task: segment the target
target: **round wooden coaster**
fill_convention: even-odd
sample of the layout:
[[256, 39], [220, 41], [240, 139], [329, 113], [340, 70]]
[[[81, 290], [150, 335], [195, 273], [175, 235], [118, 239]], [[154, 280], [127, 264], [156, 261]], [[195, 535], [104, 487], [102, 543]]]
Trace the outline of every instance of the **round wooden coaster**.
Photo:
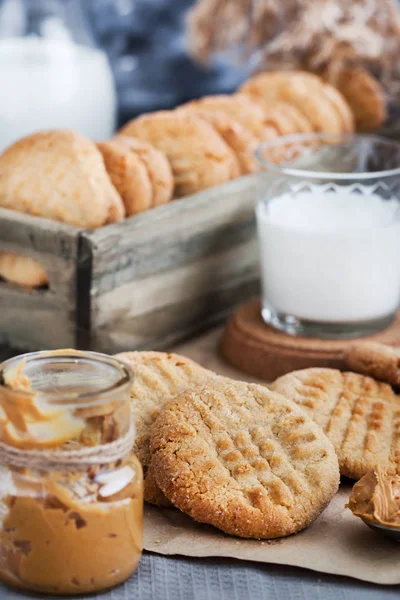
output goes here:
[[[261, 304], [259, 299], [255, 299], [241, 306], [230, 318], [225, 328], [221, 342], [220, 349], [225, 359], [235, 367], [251, 375], [271, 382], [278, 377], [288, 372], [309, 367], [325, 367], [342, 369], [346, 368], [343, 358], [343, 352], [355, 341], [350, 339], [344, 340], [331, 340], [311, 338], [294, 337], [278, 331], [265, 324], [261, 316]], [[393, 324], [385, 330], [375, 335], [363, 338], [363, 340], [371, 340], [395, 346], [400, 344], [400, 310]]]

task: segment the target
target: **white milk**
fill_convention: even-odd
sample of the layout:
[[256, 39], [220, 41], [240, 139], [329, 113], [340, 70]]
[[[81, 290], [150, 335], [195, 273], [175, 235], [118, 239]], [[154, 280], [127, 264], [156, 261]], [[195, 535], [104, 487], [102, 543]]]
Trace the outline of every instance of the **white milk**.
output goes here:
[[302, 319], [334, 323], [372, 320], [392, 314], [398, 306], [400, 290], [400, 230], [399, 205], [396, 199], [385, 201], [376, 194], [362, 195], [351, 193], [345, 189], [332, 193], [321, 191], [316, 185], [313, 190], [300, 192], [294, 195], [286, 194], [258, 205], [257, 217], [260, 245], [264, 307]]
[[0, 95], [0, 150], [23, 136], [38, 130], [53, 128], [68, 128], [75, 129], [93, 139], [104, 139], [111, 136], [115, 128], [116, 98], [112, 73], [105, 54], [102, 51], [68, 42], [53, 41], [35, 37], [0, 39], [0, 76], [2, 91]]

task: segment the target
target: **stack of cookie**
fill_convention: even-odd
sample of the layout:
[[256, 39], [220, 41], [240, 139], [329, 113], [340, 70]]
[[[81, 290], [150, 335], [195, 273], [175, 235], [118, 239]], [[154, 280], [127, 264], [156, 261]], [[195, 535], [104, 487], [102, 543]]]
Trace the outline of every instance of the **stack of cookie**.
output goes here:
[[174, 197], [181, 197], [227, 181], [244, 174], [255, 172], [260, 168], [253, 154], [258, 144], [286, 135], [319, 132], [346, 134], [354, 131], [354, 117], [350, 107], [343, 95], [334, 87], [315, 75], [303, 72], [274, 72], [257, 75], [244, 84], [237, 94], [209, 96], [188, 103], [172, 111], [162, 111], [141, 116], [125, 125], [120, 133], [125, 136], [132, 136], [151, 144], [166, 155], [171, 165], [175, 183]]
[[[316, 75], [298, 71], [262, 73], [250, 79], [236, 94], [205, 97], [172, 110], [143, 115], [131, 121], [111, 140], [95, 144], [76, 132], [57, 130], [30, 135], [14, 144], [0, 156], [0, 206], [86, 228], [95, 228], [136, 214], [258, 170], [259, 166], [254, 153], [258, 144], [286, 135], [317, 132], [350, 133], [354, 130], [354, 119], [364, 130], [378, 127], [385, 116], [384, 103], [365, 78], [359, 82], [374, 102], [360, 102], [352, 83], [342, 78], [337, 84], [346, 96]], [[30, 257], [25, 258], [0, 251], [0, 277], [31, 287], [47, 284], [47, 276], [40, 265]], [[278, 152], [273, 160], [283, 160], [282, 153]]]
[[261, 386], [222, 378], [181, 356], [152, 352], [134, 352], [117, 355], [134, 369], [136, 379], [131, 393], [137, 431], [136, 452], [143, 466], [145, 482], [145, 500], [159, 506], [174, 506], [200, 522], [212, 525], [229, 534], [247, 538], [274, 538], [296, 533], [311, 523], [324, 509], [338, 489], [339, 477], [338, 461], [331, 443], [319, 427], [293, 402]]
[[145, 500], [160, 507], [176, 507], [199, 522], [212, 525], [231, 535], [247, 538], [272, 538], [290, 535], [308, 526], [324, 509], [338, 489], [339, 474], [357, 480], [377, 468], [392, 474], [400, 470], [400, 400], [387, 381], [399, 387], [400, 351], [377, 344], [357, 344], [349, 351], [348, 362], [359, 371], [373, 374], [386, 381], [378, 381], [367, 375], [330, 369], [312, 368], [287, 374], [274, 382], [270, 388], [223, 378], [180, 355], [155, 352], [122, 353], [116, 356], [131, 366], [137, 376], [131, 394], [137, 432], [135, 451], [144, 468]]
[[[368, 521], [375, 522], [374, 502], [375, 488], [383, 483], [388, 498], [377, 507], [378, 523], [380, 510], [396, 517], [398, 513], [398, 496], [396, 485], [400, 471], [400, 398], [397, 392], [400, 387], [400, 350], [380, 343], [365, 341], [352, 344], [345, 354], [345, 362], [354, 372], [342, 372], [331, 369], [308, 369], [287, 374], [276, 381], [272, 387], [301, 406], [321, 428], [332, 442], [338, 457], [341, 474], [360, 481], [354, 486], [348, 507], [357, 515]], [[371, 512], [365, 515], [361, 507], [372, 506]]]

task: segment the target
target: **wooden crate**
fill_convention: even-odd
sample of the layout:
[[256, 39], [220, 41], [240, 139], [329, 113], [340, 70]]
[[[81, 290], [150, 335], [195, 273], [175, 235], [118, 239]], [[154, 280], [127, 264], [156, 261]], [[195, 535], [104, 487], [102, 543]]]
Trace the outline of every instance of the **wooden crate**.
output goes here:
[[0, 342], [27, 349], [77, 347], [112, 353], [120, 350], [142, 348], [162, 348], [220, 320], [237, 304], [256, 294], [259, 286], [258, 262], [254, 214], [257, 192], [257, 176], [248, 176], [169, 204], [93, 232], [0, 208], [0, 249], [33, 256], [44, 266], [49, 276], [49, 289], [29, 291], [4, 282], [0, 282]]
[[65, 347], [74, 347], [76, 343], [77, 301], [77, 272], [79, 260], [80, 229], [49, 220], [33, 217], [10, 210], [0, 209], [0, 249], [28, 255], [40, 261], [49, 275], [49, 289], [28, 290], [16, 285], [0, 282], [0, 343], [20, 348], [33, 349]]

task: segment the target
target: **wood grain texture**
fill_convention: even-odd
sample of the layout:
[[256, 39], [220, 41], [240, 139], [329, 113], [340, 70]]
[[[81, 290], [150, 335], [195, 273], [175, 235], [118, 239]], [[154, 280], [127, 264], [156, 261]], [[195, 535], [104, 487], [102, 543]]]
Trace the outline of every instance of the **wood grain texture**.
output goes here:
[[[346, 364], [344, 358], [345, 353], [354, 342], [354, 339], [323, 339], [292, 336], [276, 330], [265, 324], [261, 315], [261, 303], [259, 297], [243, 304], [232, 314], [224, 330], [220, 345], [220, 349], [224, 358], [237, 369], [256, 377], [268, 381], [272, 381], [289, 372], [312, 367], [346, 369]], [[366, 336], [362, 340], [379, 342], [395, 346], [400, 346], [400, 312], [398, 312], [396, 320], [385, 330], [372, 336]]]
[[91, 348], [113, 352], [136, 348], [163, 347], [184, 337], [210, 323], [220, 320], [237, 303], [255, 294], [258, 289], [258, 253], [255, 238], [254, 208], [257, 198], [257, 177], [249, 176], [172, 203], [127, 220], [95, 231], [81, 233], [87, 261], [91, 265], [90, 316], [80, 313], [80, 327], [91, 330]]
[[29, 291], [0, 282], [0, 301], [7, 308], [0, 317], [0, 340], [27, 348], [51, 348], [71, 346], [111, 352], [139, 348], [164, 347], [221, 320], [232, 307], [258, 293], [258, 252], [256, 243], [254, 210], [259, 179], [255, 176], [247, 176], [97, 230], [89, 231], [0, 208], [0, 249], [30, 255], [42, 264], [49, 276], [49, 289]]
[[194, 335], [202, 332], [224, 320], [235, 306], [259, 293], [259, 280], [250, 280], [241, 283], [237, 283], [215, 291], [210, 291], [204, 296], [167, 306], [127, 320], [123, 318], [114, 320], [93, 330], [92, 345], [96, 350], [111, 353], [135, 349], [145, 349], [164, 350], [181, 341], [188, 339]]
[[228, 250], [192, 261], [187, 264], [145, 277], [137, 278], [135, 272], [131, 281], [125, 283], [101, 295], [97, 303], [96, 323], [98, 327], [110, 322], [110, 317], [128, 321], [133, 318], [146, 315], [154, 311], [207, 296], [232, 285], [257, 279], [259, 274], [258, 267], [254, 260], [257, 253], [257, 247], [256, 240], [251, 240], [242, 244], [237, 245]]
[[60, 297], [47, 290], [22, 290], [17, 286], [1, 283], [0, 288], [1, 309], [0, 314], [0, 343], [10, 346], [27, 350], [62, 348], [70, 348], [75, 346], [76, 332], [75, 303], [71, 306], [64, 295]]
[[95, 294], [99, 295], [130, 279], [133, 273], [136, 279], [146, 275], [162, 272], [166, 269], [183, 265], [194, 259], [219, 252], [252, 237], [254, 233], [254, 209], [256, 200], [257, 180], [254, 176], [248, 176], [157, 208], [128, 219], [123, 222], [107, 226], [97, 230], [83, 233], [83, 237], [90, 242], [93, 253], [93, 282], [95, 286]]
[[76, 343], [76, 307], [77, 293], [76, 284], [77, 278], [79, 239], [80, 229], [62, 223], [40, 218], [1, 208], [0, 213], [0, 250], [8, 251], [23, 255], [28, 255], [38, 260], [48, 274], [49, 280], [48, 289], [30, 290], [0, 280], [0, 343], [4, 343], [25, 349], [32, 349], [67, 347], [74, 347]]

